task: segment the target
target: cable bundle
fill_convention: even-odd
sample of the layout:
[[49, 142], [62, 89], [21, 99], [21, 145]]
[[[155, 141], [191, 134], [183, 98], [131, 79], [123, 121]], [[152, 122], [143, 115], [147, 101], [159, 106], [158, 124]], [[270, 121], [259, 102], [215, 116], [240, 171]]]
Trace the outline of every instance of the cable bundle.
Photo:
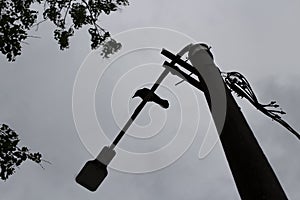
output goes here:
[[222, 76], [227, 86], [232, 92], [236, 93], [238, 97], [245, 98], [255, 107], [273, 120], [277, 121], [279, 123], [287, 129], [292, 133], [300, 140], [300, 136], [298, 132], [293, 129], [289, 124], [282, 119], [280, 115], [286, 114], [279, 106], [276, 102], [277, 101], [272, 101], [268, 104], [263, 104], [259, 103], [257, 98], [252, 89], [249, 83], [245, 77], [241, 74], [238, 72], [222, 72]]

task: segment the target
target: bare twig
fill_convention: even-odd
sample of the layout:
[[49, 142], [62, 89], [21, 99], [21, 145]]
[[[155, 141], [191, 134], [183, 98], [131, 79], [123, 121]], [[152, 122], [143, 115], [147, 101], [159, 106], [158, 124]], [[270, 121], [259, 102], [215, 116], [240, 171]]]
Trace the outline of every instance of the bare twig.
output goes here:
[[41, 37], [39, 36], [29, 35], [26, 37], [32, 38], [41, 39]]
[[67, 9], [66, 10], [63, 21], [64, 21], [64, 25], [66, 21], [66, 17], [71, 6], [71, 4], [72, 0], [69, 0]]
[[39, 27], [39, 25], [48, 20], [49, 19], [44, 19], [39, 22], [33, 25], [32, 27], [36, 27], [35, 31], [38, 31]]

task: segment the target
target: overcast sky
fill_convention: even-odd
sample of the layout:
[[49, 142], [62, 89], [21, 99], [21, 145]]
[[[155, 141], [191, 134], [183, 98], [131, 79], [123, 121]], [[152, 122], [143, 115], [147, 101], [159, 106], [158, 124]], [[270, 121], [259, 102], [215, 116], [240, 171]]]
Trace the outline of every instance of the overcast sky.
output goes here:
[[[53, 164], [44, 163], [45, 171], [38, 165], [28, 161], [21, 165], [17, 172], [5, 182], [0, 182], [0, 199], [10, 200], [29, 199], [70, 199], [74, 200], [81, 199], [168, 199], [240, 199], [236, 189], [220, 144], [219, 143], [205, 159], [199, 160], [197, 156], [205, 131], [200, 130], [192, 146], [182, 157], [169, 167], [155, 172], [138, 175], [109, 170], [109, 175], [101, 187], [93, 194], [75, 183], [74, 179], [84, 163], [92, 157], [81, 142], [76, 130], [72, 114], [72, 90], [76, 74], [82, 62], [89, 52], [89, 37], [85, 31], [79, 32], [71, 40], [71, 49], [61, 52], [53, 38], [52, 27], [45, 23], [34, 33], [43, 39], [29, 39], [29, 45], [24, 45], [22, 55], [13, 63], [8, 63], [2, 55], [0, 59], [0, 123], [6, 123], [19, 133], [22, 145], [29, 146], [32, 150], [41, 152], [44, 158]], [[284, 117], [296, 130], [300, 130], [299, 120], [300, 116], [299, 107], [300, 97], [298, 79], [300, 72], [299, 50], [300, 42], [299, 14], [300, 0], [278, 1], [267, 0], [239, 1], [204, 0], [170, 1], [141, 1], [130, 1], [130, 6], [103, 19], [100, 23], [113, 34], [133, 28], [148, 27], [160, 27], [172, 29], [185, 33], [200, 42], [211, 44], [216, 63], [222, 71], [239, 71], [247, 77], [258, 97], [264, 104], [275, 99], [288, 114]], [[300, 199], [299, 185], [300, 181], [300, 142], [282, 127], [260, 113], [246, 102], [237, 100], [280, 181], [289, 199]], [[201, 117], [208, 119], [208, 112], [204, 108]], [[203, 124], [204, 130], [208, 126]]]

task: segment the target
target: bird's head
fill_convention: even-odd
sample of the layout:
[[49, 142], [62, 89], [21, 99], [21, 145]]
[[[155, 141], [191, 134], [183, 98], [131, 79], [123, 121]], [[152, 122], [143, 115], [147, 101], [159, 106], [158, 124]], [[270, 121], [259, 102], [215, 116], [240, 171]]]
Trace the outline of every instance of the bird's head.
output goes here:
[[143, 88], [138, 90], [137, 90], [133, 96], [132, 98], [139, 97], [143, 98], [148, 94], [150, 90], [147, 88]]

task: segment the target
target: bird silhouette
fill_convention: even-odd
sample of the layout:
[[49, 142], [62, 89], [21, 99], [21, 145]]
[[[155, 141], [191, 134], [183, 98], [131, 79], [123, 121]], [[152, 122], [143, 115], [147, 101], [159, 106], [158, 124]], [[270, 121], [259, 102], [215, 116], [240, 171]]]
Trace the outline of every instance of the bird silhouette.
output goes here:
[[152, 91], [150, 89], [146, 88], [143, 88], [136, 91], [132, 98], [139, 97], [142, 99], [147, 101], [148, 102], [153, 102], [157, 104], [166, 109], [169, 107], [169, 102], [166, 100], [161, 98]]

